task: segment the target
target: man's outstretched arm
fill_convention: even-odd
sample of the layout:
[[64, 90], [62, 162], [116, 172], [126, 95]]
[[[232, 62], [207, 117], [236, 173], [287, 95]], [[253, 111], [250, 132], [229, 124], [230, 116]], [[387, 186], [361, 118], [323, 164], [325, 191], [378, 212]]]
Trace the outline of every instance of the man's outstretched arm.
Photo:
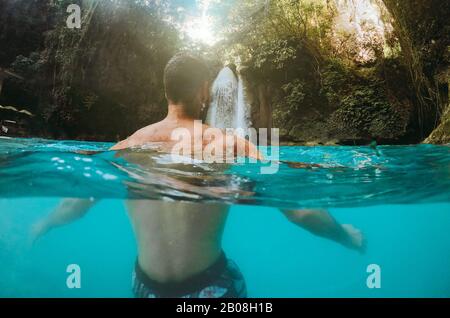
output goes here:
[[[34, 242], [54, 228], [69, 224], [83, 217], [99, 200], [73, 198], [69, 198], [61, 201], [52, 213], [44, 219], [34, 225], [32, 231], [32, 239]], [[117, 144], [113, 147], [108, 150], [113, 151], [128, 148], [128, 139]], [[78, 150], [74, 153], [85, 155], [93, 155], [104, 152], [106, 151], [92, 151]]]
[[71, 223], [79, 219], [85, 215], [98, 201], [91, 199], [83, 199], [71, 198], [62, 200], [52, 213], [48, 216], [34, 225], [32, 232], [32, 238], [34, 242], [54, 228], [66, 225]]
[[[53, 212], [48, 216], [34, 225], [32, 231], [32, 237], [33, 243], [54, 228], [69, 224], [83, 217], [98, 201], [98, 200], [71, 198], [62, 200]], [[130, 147], [129, 138], [123, 141], [110, 148], [109, 151], [114, 151], [124, 149]], [[92, 151], [78, 150], [74, 153], [85, 155], [95, 155], [106, 151]]]
[[282, 210], [282, 212], [288, 219], [288, 220], [313, 234], [336, 242], [343, 245], [348, 248], [356, 250], [364, 254], [366, 247], [365, 239], [361, 231], [348, 224], [341, 225], [332, 217], [330, 213], [324, 210]]

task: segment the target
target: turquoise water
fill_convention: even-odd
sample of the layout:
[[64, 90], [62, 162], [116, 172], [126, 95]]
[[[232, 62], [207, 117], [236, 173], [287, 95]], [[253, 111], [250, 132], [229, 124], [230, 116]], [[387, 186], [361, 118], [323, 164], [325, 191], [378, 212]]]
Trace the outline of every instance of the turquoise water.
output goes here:
[[[73, 153], [78, 150], [106, 150], [111, 144], [66, 142], [25, 139], [0, 139], [0, 297], [131, 297], [130, 277], [136, 257], [136, 245], [123, 200], [136, 198], [191, 201], [208, 203], [222, 201], [232, 205], [231, 212], [224, 235], [224, 250], [238, 264], [246, 278], [250, 297], [450, 297], [450, 148], [445, 146], [382, 146], [376, 151], [368, 147], [281, 147], [281, 160], [324, 164], [328, 168], [310, 169], [294, 169], [283, 163], [275, 175], [260, 175], [258, 165], [242, 164], [222, 169], [213, 165], [186, 164], [189, 168], [172, 165], [163, 155], [150, 151], [137, 152], [152, 162], [147, 169], [140, 168], [111, 153], [102, 153], [92, 156]], [[297, 208], [306, 207], [326, 207], [340, 223], [352, 224], [364, 232], [368, 243], [367, 253], [360, 254], [329, 241], [314, 236], [289, 223], [278, 211], [279, 207]], [[51, 232], [32, 247], [29, 236], [31, 225], [49, 213], [63, 197], [95, 197], [103, 200], [83, 219]], [[231, 190], [218, 196], [183, 187], [164, 179], [164, 175], [201, 186], [221, 186]], [[75, 263], [82, 267], [82, 289], [66, 288], [66, 266]], [[367, 268], [372, 263], [381, 267], [381, 289], [371, 289], [366, 286]]]

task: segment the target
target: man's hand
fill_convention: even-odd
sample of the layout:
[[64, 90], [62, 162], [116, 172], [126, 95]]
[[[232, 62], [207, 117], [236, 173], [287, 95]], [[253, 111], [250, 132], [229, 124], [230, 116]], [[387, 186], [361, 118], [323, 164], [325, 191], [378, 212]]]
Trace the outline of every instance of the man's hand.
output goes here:
[[347, 234], [348, 236], [348, 240], [347, 244], [343, 244], [345, 245], [349, 248], [359, 251], [361, 253], [365, 253], [367, 245], [366, 240], [361, 230], [357, 229], [353, 225], [349, 224], [343, 224], [342, 227]]

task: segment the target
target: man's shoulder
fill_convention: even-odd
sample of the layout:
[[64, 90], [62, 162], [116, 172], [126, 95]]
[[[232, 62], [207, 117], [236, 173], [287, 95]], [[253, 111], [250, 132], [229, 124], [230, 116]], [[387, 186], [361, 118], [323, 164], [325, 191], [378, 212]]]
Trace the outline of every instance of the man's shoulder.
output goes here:
[[136, 131], [133, 135], [129, 137], [130, 141], [132, 141], [136, 143], [140, 143], [156, 141], [160, 138], [159, 133], [160, 129], [158, 127], [158, 123], [157, 123], [142, 128]]
[[120, 142], [110, 149], [113, 150], [119, 150], [133, 147], [141, 145], [150, 142], [155, 141], [154, 138], [155, 132], [158, 131], [154, 128], [155, 124], [153, 124], [142, 128], [138, 130], [129, 137], [126, 139]]
[[157, 124], [151, 124], [153, 125], [149, 125], [138, 130], [129, 137], [132, 138], [139, 138], [147, 136], [151, 134], [155, 129], [155, 125]]

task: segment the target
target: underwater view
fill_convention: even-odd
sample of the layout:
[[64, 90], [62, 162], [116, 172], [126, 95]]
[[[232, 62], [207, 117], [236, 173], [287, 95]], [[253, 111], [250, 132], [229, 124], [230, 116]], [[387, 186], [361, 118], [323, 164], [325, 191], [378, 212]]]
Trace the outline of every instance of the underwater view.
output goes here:
[[[229, 217], [223, 236], [223, 248], [227, 256], [236, 262], [245, 278], [249, 297], [450, 297], [450, 291], [450, 172], [450, 148], [446, 146], [381, 146], [375, 150], [369, 147], [280, 147], [280, 159], [315, 164], [324, 164], [322, 168], [298, 169], [281, 164], [278, 174], [262, 175], [255, 172], [255, 164], [232, 164], [225, 170], [199, 162], [174, 165], [165, 154], [147, 150], [135, 150], [138, 155], [147, 157], [153, 163], [144, 167], [126, 162], [108, 150], [113, 144], [31, 139], [2, 139], [0, 151], [0, 254], [2, 269], [0, 275], [1, 297], [132, 297], [131, 276], [137, 255], [137, 243], [127, 211], [127, 201], [138, 201], [150, 206], [159, 204], [158, 199], [169, 207], [179, 201], [193, 205], [193, 214], [219, 203], [229, 206]], [[339, 223], [352, 225], [363, 232], [366, 242], [364, 250], [352, 250], [313, 235], [289, 222], [279, 209], [325, 208]], [[37, 241], [33, 237], [36, 224], [49, 215], [62, 200], [67, 197], [101, 200], [85, 217], [52, 231]], [[68, 289], [66, 285], [68, 264], [79, 264], [83, 278], [80, 289]], [[381, 287], [368, 288], [368, 267], [375, 263], [381, 270]], [[80, 150], [104, 152], [93, 155], [80, 154]], [[179, 184], [163, 180], [165, 176], [184, 182]], [[203, 193], [200, 189], [215, 188], [221, 191]]]

